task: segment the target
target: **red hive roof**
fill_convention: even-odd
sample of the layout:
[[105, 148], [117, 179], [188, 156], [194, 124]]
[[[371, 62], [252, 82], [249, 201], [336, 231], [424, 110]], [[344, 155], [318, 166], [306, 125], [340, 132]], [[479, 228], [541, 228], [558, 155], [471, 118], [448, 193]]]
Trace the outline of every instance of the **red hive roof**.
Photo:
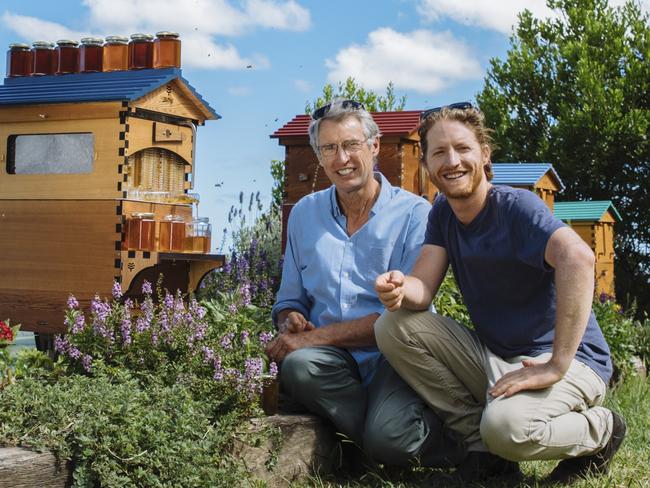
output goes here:
[[[371, 113], [383, 136], [407, 136], [416, 131], [419, 124], [419, 118], [421, 111], [416, 110], [412, 111], [378, 112]], [[308, 129], [311, 119], [311, 115], [297, 115], [289, 122], [273, 133], [270, 137], [275, 138], [298, 136], [308, 137]]]

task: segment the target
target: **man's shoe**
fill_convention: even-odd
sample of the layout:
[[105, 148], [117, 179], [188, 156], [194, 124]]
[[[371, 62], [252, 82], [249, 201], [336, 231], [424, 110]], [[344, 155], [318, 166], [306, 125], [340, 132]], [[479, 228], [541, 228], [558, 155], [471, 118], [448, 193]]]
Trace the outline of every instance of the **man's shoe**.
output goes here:
[[465, 459], [459, 464], [456, 470], [455, 476], [460, 482], [467, 483], [483, 480], [488, 478], [504, 476], [521, 475], [519, 468], [518, 463], [506, 460], [498, 456], [488, 452], [471, 451], [467, 455]]
[[584, 478], [590, 475], [601, 475], [607, 473], [613, 457], [620, 447], [626, 435], [626, 424], [624, 419], [618, 414], [612, 411], [613, 421], [612, 433], [607, 443], [601, 450], [594, 454], [578, 457], [566, 459], [560, 462], [551, 473], [547, 479], [552, 482], [571, 483], [580, 478]]

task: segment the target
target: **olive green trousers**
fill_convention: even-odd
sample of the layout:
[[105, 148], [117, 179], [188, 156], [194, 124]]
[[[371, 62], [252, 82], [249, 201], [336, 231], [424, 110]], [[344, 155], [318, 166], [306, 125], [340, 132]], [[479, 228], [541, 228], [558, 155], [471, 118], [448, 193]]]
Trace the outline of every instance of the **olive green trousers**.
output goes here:
[[[591, 368], [574, 359], [564, 378], [547, 389], [523, 391], [507, 398], [493, 398], [486, 392], [503, 374], [522, 367], [523, 356], [504, 359], [491, 352], [479, 339], [475, 332], [448, 318], [426, 311], [418, 312], [401, 310], [396, 312], [385, 312], [375, 324], [375, 335], [379, 348], [397, 372], [443, 420], [446, 426], [458, 433], [465, 441], [468, 451], [489, 451], [511, 461], [558, 459], [587, 455], [602, 449], [609, 439], [613, 423], [611, 412], [601, 405], [607, 389], [603, 381]], [[550, 353], [530, 359], [541, 361], [550, 359]]]

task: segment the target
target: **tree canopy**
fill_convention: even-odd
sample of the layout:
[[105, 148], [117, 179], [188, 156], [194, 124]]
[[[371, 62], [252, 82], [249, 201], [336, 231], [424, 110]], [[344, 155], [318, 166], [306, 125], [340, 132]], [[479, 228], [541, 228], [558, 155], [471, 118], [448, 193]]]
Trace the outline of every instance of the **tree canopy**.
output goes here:
[[396, 99], [394, 91], [394, 86], [392, 82], [388, 82], [385, 95], [379, 95], [370, 90], [367, 90], [357, 83], [353, 77], [348, 77], [345, 82], [339, 82], [335, 90], [334, 86], [329, 83], [324, 86], [322, 95], [318, 97], [312, 102], [307, 102], [305, 109], [305, 114], [311, 114], [319, 107], [328, 103], [337, 98], [353, 99], [364, 104], [366, 110], [373, 112], [402, 111], [406, 102], [406, 95]]
[[606, 0], [548, 0], [547, 4], [556, 14], [548, 19], [536, 19], [528, 10], [522, 13], [505, 60], [491, 59], [483, 90], [476, 97], [489, 125], [494, 129], [494, 139], [498, 147], [493, 157], [493, 161], [551, 162], [567, 187], [557, 200], [612, 200], [624, 220], [616, 226], [616, 289], [619, 300], [637, 299], [640, 310], [650, 310], [650, 154], [650, 34], [649, 19], [632, 0], [617, 8], [609, 7]]

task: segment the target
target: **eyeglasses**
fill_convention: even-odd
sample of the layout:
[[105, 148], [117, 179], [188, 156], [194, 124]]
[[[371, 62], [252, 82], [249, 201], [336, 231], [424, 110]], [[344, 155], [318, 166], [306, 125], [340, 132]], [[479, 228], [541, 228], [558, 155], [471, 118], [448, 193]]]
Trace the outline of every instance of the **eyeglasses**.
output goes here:
[[312, 116], [312, 120], [317, 120], [325, 116], [329, 111], [333, 103], [339, 103], [343, 109], [351, 108], [354, 110], [366, 110], [363, 104], [354, 100], [344, 100], [340, 102], [335, 102], [322, 106], [315, 111]]
[[353, 154], [359, 152], [363, 147], [368, 140], [368, 138], [362, 140], [351, 140], [345, 141], [340, 144], [335, 144], [335, 143], [318, 146], [318, 150], [323, 157], [328, 159], [333, 158], [338, 154], [339, 147], [348, 154]]
[[433, 108], [423, 111], [420, 116], [420, 121], [424, 120], [430, 115], [434, 113], [442, 111], [444, 109], [454, 109], [463, 110], [468, 109], [475, 108], [471, 102], [458, 102], [451, 104]]

